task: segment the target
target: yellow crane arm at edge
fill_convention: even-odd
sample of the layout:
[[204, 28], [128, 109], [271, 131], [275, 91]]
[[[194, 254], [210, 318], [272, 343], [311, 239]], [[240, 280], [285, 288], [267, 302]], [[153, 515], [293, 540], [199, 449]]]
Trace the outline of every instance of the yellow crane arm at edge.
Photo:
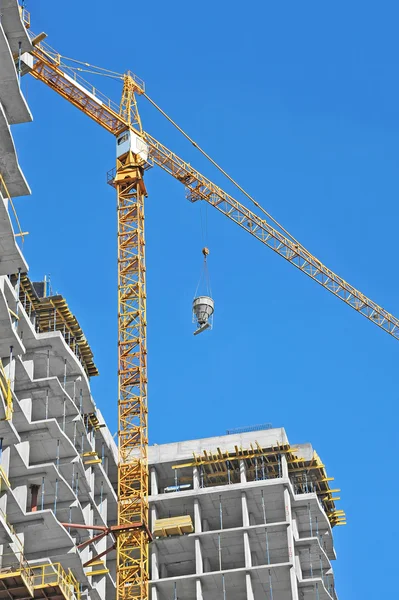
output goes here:
[[[326, 289], [398, 340], [399, 338], [399, 320], [336, 274], [324, 265], [301, 244], [297, 244], [272, 226], [266, 221], [205, 177], [148, 133], [139, 130], [118, 113], [119, 107], [87, 82], [72, 71], [68, 75], [67, 68], [61, 66], [61, 56], [43, 43], [38, 43], [33, 50], [34, 64], [31, 74], [43, 82], [78, 108], [112, 134], [117, 135], [125, 129], [130, 129], [146, 141], [149, 147], [150, 160], [185, 185], [190, 201], [204, 200], [214, 207]], [[136, 85], [136, 94], [144, 93], [144, 84], [138, 79]]]

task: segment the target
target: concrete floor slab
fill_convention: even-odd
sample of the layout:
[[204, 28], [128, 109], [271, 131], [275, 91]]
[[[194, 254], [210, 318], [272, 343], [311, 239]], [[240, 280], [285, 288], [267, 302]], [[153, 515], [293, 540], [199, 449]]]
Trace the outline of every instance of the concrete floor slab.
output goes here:
[[63, 381], [65, 362], [67, 359], [67, 377], [69, 381], [79, 380], [78, 386], [79, 390], [82, 389], [83, 407], [83, 412], [88, 413], [96, 411], [95, 403], [91, 394], [89, 380], [79, 360], [64, 339], [60, 331], [55, 331], [44, 333], [37, 333], [34, 339], [26, 339], [26, 356], [29, 358], [33, 357], [35, 364], [35, 379], [43, 378], [47, 376], [47, 350], [50, 349], [50, 376], [57, 376]]
[[0, 275], [5, 275], [17, 273], [20, 268], [21, 272], [25, 271], [29, 268], [24, 258], [16, 240], [9, 212], [9, 203], [7, 199], [2, 196], [0, 188]]
[[28, 52], [32, 49], [32, 45], [28, 33], [22, 20], [18, 0], [2, 0], [1, 4], [2, 24], [12, 52], [15, 55], [19, 49], [19, 44], [21, 44], [21, 52]]
[[180, 461], [193, 458], [193, 453], [202, 454], [204, 450], [214, 450], [217, 446], [223, 453], [227, 451], [233, 453], [235, 452], [235, 446], [240, 447], [247, 447], [256, 440], [263, 447], [267, 447], [278, 444], [286, 444], [288, 441], [284, 428], [274, 428], [274, 429], [224, 436], [220, 436], [195, 440], [190, 440], [174, 443], [150, 446], [149, 451], [149, 464], [156, 464], [160, 466], [164, 463]]
[[19, 165], [13, 140], [10, 129], [4, 109], [0, 102], [0, 172], [4, 180], [11, 197], [16, 197], [30, 195], [31, 191]]
[[32, 121], [32, 115], [20, 88], [20, 84], [12, 51], [3, 26], [3, 22], [1, 20], [0, 25], [0, 100], [2, 104], [8, 121], [10, 125]]
[[12, 346], [14, 355], [19, 355], [24, 353], [25, 349], [23, 344], [15, 329], [15, 317], [10, 313], [7, 301], [3, 292], [0, 286], [0, 356], [5, 357], [10, 357], [10, 349]]

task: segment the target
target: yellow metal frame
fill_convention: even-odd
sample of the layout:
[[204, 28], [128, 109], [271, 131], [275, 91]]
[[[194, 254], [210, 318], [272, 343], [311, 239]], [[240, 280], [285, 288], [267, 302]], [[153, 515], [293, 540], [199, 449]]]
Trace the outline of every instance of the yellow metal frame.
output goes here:
[[118, 236], [118, 412], [119, 423], [118, 440], [119, 455], [118, 478], [118, 525], [121, 529], [117, 539], [117, 597], [121, 600], [138, 599], [143, 600], [148, 597], [149, 564], [148, 555], [148, 479], [147, 390], [146, 307], [146, 283], [144, 217], [144, 201], [146, 194], [143, 178], [143, 166], [137, 156], [129, 152], [117, 160], [117, 169], [113, 184], [117, 192]]
[[13, 412], [13, 400], [12, 396], [11, 383], [10, 379], [6, 375], [2, 361], [0, 360], [0, 388], [2, 392], [5, 404], [5, 416], [3, 420], [11, 420]]
[[19, 6], [20, 14], [26, 29], [29, 29], [30, 27], [30, 12], [21, 6]]
[[24, 241], [24, 235], [28, 235], [28, 232], [23, 232], [20, 223], [16, 210], [6, 184], [2, 175], [0, 173], [0, 192], [5, 195], [7, 199], [11, 206], [15, 219], [15, 221], [19, 230], [19, 233], [13, 235], [16, 237], [21, 237], [22, 245]]
[[344, 511], [335, 509], [335, 504], [340, 498], [331, 495], [341, 490], [331, 489], [328, 482], [335, 479], [328, 477], [324, 466], [315, 450], [310, 461], [298, 456], [298, 448], [285, 444], [278, 443], [263, 449], [257, 441], [256, 441], [247, 448], [235, 446], [234, 452], [223, 451], [219, 448], [214, 451], [204, 450], [201, 456], [194, 453], [192, 461], [173, 465], [172, 469], [180, 470], [189, 467], [202, 467], [204, 476], [211, 485], [227, 483], [229, 470], [239, 472], [241, 459], [245, 462], [247, 473], [254, 473], [256, 469], [256, 461], [261, 458], [264, 462], [264, 467], [268, 478], [276, 478], [281, 477], [281, 468], [279, 464], [279, 458], [282, 454], [286, 457], [289, 473], [295, 476], [306, 474], [306, 480], [302, 482], [300, 480], [295, 483], [305, 492], [306, 490], [308, 473], [312, 473], [310, 480], [315, 487], [315, 492], [323, 506], [332, 526], [346, 524]]
[[66, 572], [60, 563], [48, 563], [41, 565], [30, 566], [25, 559], [22, 558], [19, 565], [14, 571], [0, 573], [0, 579], [5, 590], [7, 590], [7, 581], [15, 581], [19, 576], [27, 589], [30, 597], [35, 597], [34, 590], [44, 590], [47, 588], [59, 588], [65, 600], [81, 600], [80, 585], [70, 569]]
[[[30, 566], [25, 569], [33, 579], [33, 589], [44, 589], [50, 587], [59, 587], [63, 594], [66, 600], [80, 600], [81, 595], [79, 583], [70, 570], [66, 572], [60, 563], [49, 563], [44, 565]], [[20, 571], [23, 572], [24, 568]]]

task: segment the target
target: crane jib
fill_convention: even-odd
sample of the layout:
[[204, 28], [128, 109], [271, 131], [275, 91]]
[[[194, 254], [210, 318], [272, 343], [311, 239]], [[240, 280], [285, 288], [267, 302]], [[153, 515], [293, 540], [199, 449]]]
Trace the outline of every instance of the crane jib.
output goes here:
[[[186, 186], [190, 201], [204, 200], [221, 212], [333, 294], [394, 337], [399, 339], [399, 320], [348, 283], [324, 265], [301, 245], [296, 244], [255, 213], [218, 187], [148, 133], [135, 132], [142, 136], [149, 146], [151, 160]], [[61, 70], [56, 59], [42, 50], [40, 44], [33, 51], [34, 67], [31, 73], [73, 104], [115, 136], [130, 126], [111, 105], [111, 101], [107, 102], [101, 101], [95, 94]]]
[[[120, 106], [114, 103], [77, 74], [75, 70], [62, 63], [61, 56], [41, 42], [46, 36], [41, 34], [35, 38], [31, 33], [33, 48], [29, 60], [22, 58], [23, 68], [67, 100], [116, 137], [128, 130], [132, 131], [148, 145], [140, 156], [131, 146], [117, 155], [117, 168], [108, 181], [116, 188], [118, 200], [118, 467], [118, 524], [115, 530], [117, 557], [117, 600], [146, 600], [148, 596], [149, 570], [149, 543], [151, 536], [148, 526], [148, 475], [146, 308], [146, 269], [145, 262], [144, 207], [146, 195], [143, 173], [150, 164], [156, 164], [185, 186], [189, 201], [205, 201], [344, 302], [394, 337], [399, 339], [399, 320], [372, 301], [329, 269], [277, 224], [277, 228], [242, 204], [204, 176], [149, 134], [142, 130], [134, 93], [144, 94], [144, 83], [128, 73], [123, 76], [124, 92]], [[116, 548], [114, 543], [104, 554]], [[252, 199], [259, 211], [260, 206]]]

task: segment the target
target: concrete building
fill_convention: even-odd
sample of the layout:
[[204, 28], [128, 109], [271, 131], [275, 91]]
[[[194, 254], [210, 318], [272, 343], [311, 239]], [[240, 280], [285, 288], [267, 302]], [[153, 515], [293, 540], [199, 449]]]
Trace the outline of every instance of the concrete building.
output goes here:
[[291, 447], [284, 429], [269, 429], [151, 447], [149, 455], [151, 488], [150, 507], [153, 541], [151, 545], [151, 600], [316, 600], [336, 600], [336, 595], [331, 561], [336, 558], [333, 545], [332, 526], [345, 523], [343, 512], [336, 509], [332, 490], [324, 467], [310, 444]]
[[18, 162], [10, 126], [30, 121], [32, 117], [20, 88], [18, 68], [20, 54], [31, 49], [25, 25], [26, 17], [15, 0], [0, 0], [0, 39], [0, 598], [60, 597], [72, 600], [87, 597], [97, 600], [115, 597], [115, 551], [94, 560], [107, 546], [106, 536], [94, 543], [84, 544], [95, 532], [86, 526], [106, 526], [117, 521], [116, 476], [117, 453], [114, 441], [94, 403], [90, 390], [90, 377], [98, 374], [90, 347], [76, 319], [61, 296], [52, 296], [45, 285], [32, 283], [28, 276], [28, 266], [19, 246], [10, 216], [13, 198], [31, 193]]

